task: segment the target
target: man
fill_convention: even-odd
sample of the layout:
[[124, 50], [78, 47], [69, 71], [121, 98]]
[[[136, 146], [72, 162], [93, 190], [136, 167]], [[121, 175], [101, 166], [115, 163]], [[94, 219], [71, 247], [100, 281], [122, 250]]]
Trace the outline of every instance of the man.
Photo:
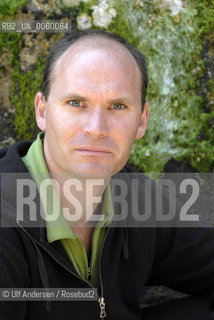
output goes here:
[[[148, 123], [149, 106], [145, 99], [147, 83], [147, 73], [144, 58], [136, 49], [117, 36], [103, 31], [93, 30], [69, 36], [58, 43], [52, 50], [48, 58], [44, 74], [43, 92], [37, 93], [35, 100], [36, 118], [38, 126], [42, 131], [34, 142], [21, 142], [1, 152], [0, 168], [2, 173], [2, 182], [0, 252], [0, 288], [97, 288], [99, 299], [92, 301], [65, 301], [48, 299], [44, 301], [9, 301], [1, 302], [1, 319], [61, 319], [141, 319], [141, 314], [139, 300], [146, 285], [163, 284], [188, 293], [197, 293], [214, 288], [214, 236], [212, 231], [165, 228], [128, 228], [124, 226], [109, 226], [114, 215], [110, 187], [110, 178], [118, 172], [130, 172], [126, 164], [134, 141], [143, 137]], [[20, 203], [20, 196], [27, 198], [20, 177], [35, 182], [38, 189], [35, 195], [35, 205], [32, 210]], [[51, 180], [50, 186], [54, 205], [41, 186], [48, 176]], [[93, 198], [102, 199], [102, 203], [98, 205], [99, 200], [91, 204], [91, 181], [95, 184]], [[53, 212], [57, 215], [56, 219], [50, 218]], [[91, 224], [95, 215], [97, 224]]]

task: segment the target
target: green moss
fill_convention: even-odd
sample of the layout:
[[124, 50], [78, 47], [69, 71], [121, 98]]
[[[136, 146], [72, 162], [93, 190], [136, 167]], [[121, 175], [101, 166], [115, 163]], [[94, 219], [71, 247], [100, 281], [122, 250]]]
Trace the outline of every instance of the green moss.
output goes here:
[[16, 107], [16, 112], [14, 120], [15, 131], [18, 139], [31, 139], [35, 130], [34, 100], [36, 92], [40, 90], [42, 81], [42, 76], [45, 62], [45, 58], [39, 60], [36, 71], [29, 71], [25, 74], [20, 74], [19, 69], [17, 64], [15, 70], [12, 74], [13, 86], [10, 98], [12, 103]]
[[0, 20], [1, 20], [5, 18], [13, 19], [14, 17], [15, 12], [21, 7], [25, 5], [29, 0], [0, 0]]
[[208, 86], [211, 93], [212, 91], [214, 94], [214, 79], [210, 79], [208, 82]]
[[[114, 33], [118, 34], [132, 44], [133, 46], [138, 47], [139, 45], [140, 39], [133, 31], [126, 16], [125, 16], [121, 14], [117, 14], [116, 18], [114, 18], [108, 28], [108, 31]], [[120, 11], [118, 3], [113, 7], [115, 8], [118, 13]]]
[[92, 15], [92, 11], [91, 7], [96, 4], [96, 1], [89, 1], [91, 2], [88, 2], [84, 3], [82, 1], [78, 7], [79, 14], [85, 13], [89, 15], [90, 16]]
[[9, 65], [14, 66], [17, 60], [17, 56], [19, 52], [19, 43], [21, 36], [21, 34], [19, 33], [0, 33], [0, 53], [4, 52], [3, 51], [3, 48], [7, 48], [12, 55], [9, 61]]
[[82, 13], [87, 13], [85, 14], [91, 15], [92, 11], [91, 6], [98, 4], [96, 0], [92, 0], [88, 2], [79, 2], [81, 3], [77, 6], [74, 6], [68, 7], [64, 5], [63, 5], [61, 0], [56, 0], [56, 5], [63, 10], [70, 13], [72, 16], [75, 15]]
[[214, 18], [213, 20], [214, 14], [214, 0], [199, 0], [194, 2], [195, 9], [197, 10], [197, 19], [199, 34], [200, 36], [206, 34], [210, 34], [208, 33], [213, 32], [214, 26]]
[[[0, 0], [0, 20], [13, 20], [15, 15], [16, 11], [27, 3], [30, 0]], [[18, 43], [21, 36], [20, 34], [12, 33], [0, 33], [0, 53], [2, 52], [2, 48], [5, 47], [9, 48], [12, 54], [15, 56], [17, 55], [19, 48]]]

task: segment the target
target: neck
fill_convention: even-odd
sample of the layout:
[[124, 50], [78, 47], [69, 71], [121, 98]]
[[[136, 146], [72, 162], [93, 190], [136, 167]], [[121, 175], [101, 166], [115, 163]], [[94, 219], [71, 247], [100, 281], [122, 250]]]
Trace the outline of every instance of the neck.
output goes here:
[[60, 200], [61, 207], [63, 211], [64, 216], [67, 221], [72, 229], [76, 228], [93, 227], [97, 223], [102, 201], [102, 196], [106, 187], [108, 183], [109, 179], [87, 179], [72, 177], [68, 174], [64, 175], [57, 173], [50, 173], [55, 189]]

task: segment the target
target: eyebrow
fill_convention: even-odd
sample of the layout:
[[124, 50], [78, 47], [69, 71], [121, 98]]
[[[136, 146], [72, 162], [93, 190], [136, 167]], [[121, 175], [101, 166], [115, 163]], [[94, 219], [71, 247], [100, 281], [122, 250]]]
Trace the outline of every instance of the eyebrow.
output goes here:
[[[60, 100], [60, 101], [77, 100], [85, 101], [89, 100], [85, 97], [75, 93], [66, 95], [61, 97]], [[124, 97], [119, 97], [108, 100], [108, 103], [117, 103], [133, 105], [136, 104], [127, 97], [123, 96]]]
[[86, 101], [87, 99], [87, 98], [80, 95], [73, 93], [75, 94], [69, 94], [61, 97], [60, 100], [60, 101], [75, 100], [82, 100]]
[[134, 101], [131, 100], [127, 97], [117, 97], [119, 98], [112, 99], [108, 102], [113, 103], [118, 103], [118, 102], [122, 104], [126, 104], [133, 105], [135, 104]]

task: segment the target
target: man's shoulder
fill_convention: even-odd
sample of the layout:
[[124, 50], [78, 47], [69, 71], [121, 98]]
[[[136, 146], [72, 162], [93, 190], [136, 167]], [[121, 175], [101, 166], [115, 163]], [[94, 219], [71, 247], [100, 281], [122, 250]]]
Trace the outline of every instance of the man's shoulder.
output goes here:
[[10, 146], [6, 148], [1, 149], [0, 152], [0, 172], [25, 172], [26, 168], [21, 158], [24, 157], [27, 152], [33, 141], [34, 140], [30, 140], [28, 141], [21, 141], [17, 142]]

